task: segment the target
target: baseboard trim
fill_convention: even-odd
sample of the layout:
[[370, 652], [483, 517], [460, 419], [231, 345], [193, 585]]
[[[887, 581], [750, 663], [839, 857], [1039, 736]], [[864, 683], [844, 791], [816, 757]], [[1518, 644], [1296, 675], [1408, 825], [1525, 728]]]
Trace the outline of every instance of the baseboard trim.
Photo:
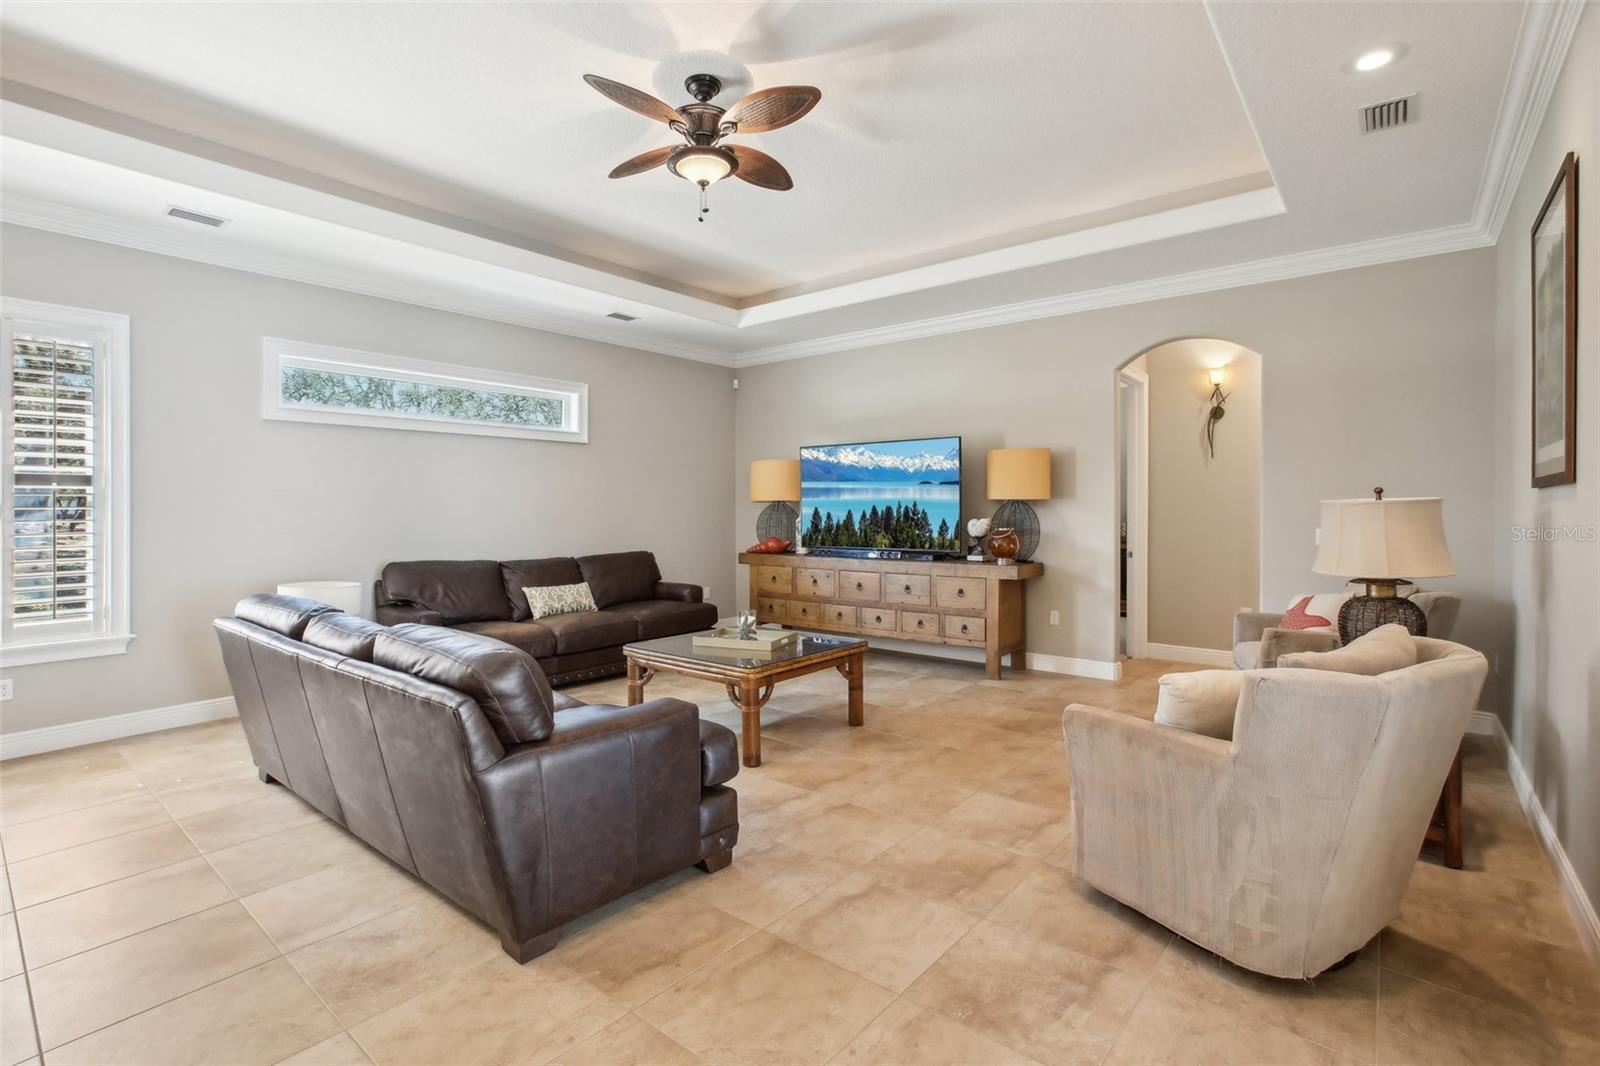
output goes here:
[[222, 719], [234, 717], [237, 711], [232, 697], [217, 698], [0, 735], [0, 761]]
[[1585, 890], [1547, 815], [1517, 752], [1497, 715], [1479, 710], [1473, 716], [1467, 732], [1493, 737], [1506, 755], [1509, 776], [1516, 794], [1543, 849], [1556, 871], [1562, 894], [1591, 962], [1600, 969], [1600, 916]]
[[1228, 669], [1234, 668], [1232, 652], [1226, 650], [1212, 649], [1153, 643], [1147, 642], [1144, 658], [1164, 659]]
[[1121, 664], [1117, 661], [1105, 661], [1052, 655], [1043, 653], [1027, 652], [1025, 656], [1027, 669], [1108, 681], [1117, 681], [1121, 679]]

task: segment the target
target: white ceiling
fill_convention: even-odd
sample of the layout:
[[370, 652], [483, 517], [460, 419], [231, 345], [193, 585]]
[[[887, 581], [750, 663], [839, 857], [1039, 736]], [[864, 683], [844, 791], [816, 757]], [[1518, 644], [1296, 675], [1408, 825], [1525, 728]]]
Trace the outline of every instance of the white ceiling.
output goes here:
[[[11, 1], [0, 12], [4, 97], [0, 217], [33, 225], [733, 364], [1089, 306], [1265, 271], [1305, 272], [1486, 242], [1498, 228], [1495, 202], [1576, 20], [1564, 9], [1519, 4], [870, 4], [42, 4]], [[794, 192], [773, 193], [733, 180], [713, 187], [709, 222], [696, 223], [694, 188], [662, 170], [615, 182], [604, 175], [619, 160], [673, 140], [666, 128], [612, 105], [580, 81], [592, 71], [684, 103], [683, 76], [703, 69], [725, 78], [724, 105], [748, 89], [793, 82], [818, 85], [823, 102], [800, 123], [747, 140], [780, 159], [796, 178]], [[1360, 135], [1359, 106], [1414, 91], [1420, 119], [1405, 129]], [[1355, 74], [1351, 60], [1377, 44], [1404, 44], [1403, 60], [1374, 75]], [[209, 232], [162, 217], [171, 202], [233, 220]], [[626, 328], [602, 319], [612, 309], [641, 316]]]

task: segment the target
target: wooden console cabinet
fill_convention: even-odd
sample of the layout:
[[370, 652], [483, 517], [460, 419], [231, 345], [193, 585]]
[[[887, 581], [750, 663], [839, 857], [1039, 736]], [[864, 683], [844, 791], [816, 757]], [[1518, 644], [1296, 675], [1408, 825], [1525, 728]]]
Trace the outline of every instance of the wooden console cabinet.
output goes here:
[[785, 554], [740, 553], [739, 561], [750, 568], [750, 602], [760, 621], [800, 629], [838, 632], [984, 649], [988, 678], [1000, 678], [1003, 656], [1010, 655], [1013, 670], [1025, 667], [1025, 582], [1043, 572], [1041, 563], [1029, 562], [1005, 566], [961, 560], [920, 561]]

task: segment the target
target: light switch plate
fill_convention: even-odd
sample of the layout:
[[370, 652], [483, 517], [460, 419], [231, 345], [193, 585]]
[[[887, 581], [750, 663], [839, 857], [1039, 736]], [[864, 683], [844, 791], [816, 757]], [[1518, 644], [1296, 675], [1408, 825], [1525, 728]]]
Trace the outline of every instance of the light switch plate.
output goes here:
[[1051, 610], [1049, 613], [1049, 624], [1053, 626], [1059, 625], [1060, 619], [1060, 612], [1057, 610]]

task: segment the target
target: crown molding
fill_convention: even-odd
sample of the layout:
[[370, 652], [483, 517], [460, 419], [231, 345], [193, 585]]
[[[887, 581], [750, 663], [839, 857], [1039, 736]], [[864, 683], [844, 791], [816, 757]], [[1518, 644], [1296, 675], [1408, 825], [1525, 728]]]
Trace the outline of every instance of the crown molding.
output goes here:
[[1483, 247], [1493, 242], [1476, 226], [1466, 224], [1253, 261], [1143, 281], [1065, 294], [747, 351], [738, 356], [734, 365], [741, 368], [922, 338], [1253, 285]]
[[1584, 0], [1526, 3], [1488, 153], [1473, 218], [1476, 225], [1496, 244], [1511, 206], [1586, 4]]
[[383, 299], [643, 351], [729, 367], [734, 366], [733, 355], [713, 349], [627, 333], [625, 327], [610, 328], [586, 322], [581, 324], [504, 302], [478, 300], [442, 286], [400, 282], [371, 271], [336, 268], [290, 257], [244, 250], [198, 236], [177, 233], [163, 225], [141, 223], [21, 195], [8, 194], [0, 198], [0, 221], [55, 233], [287, 280], [340, 290]]

